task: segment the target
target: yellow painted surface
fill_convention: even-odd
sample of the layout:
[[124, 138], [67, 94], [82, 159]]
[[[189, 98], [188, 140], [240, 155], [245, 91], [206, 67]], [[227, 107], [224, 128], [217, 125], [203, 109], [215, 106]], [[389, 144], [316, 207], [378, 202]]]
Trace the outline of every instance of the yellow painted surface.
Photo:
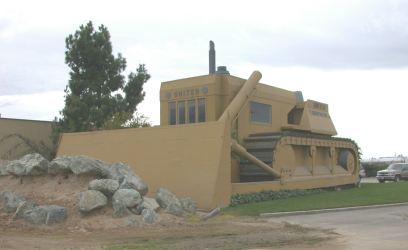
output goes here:
[[219, 122], [209, 122], [199, 124], [130, 129], [113, 130], [78, 133], [64, 133], [57, 155], [86, 155], [112, 163], [121, 161], [130, 165], [137, 174], [145, 180], [149, 187], [149, 195], [154, 195], [158, 188], [162, 187], [167, 188], [173, 192], [179, 197], [191, 197], [203, 209], [209, 209], [219, 206], [225, 206], [229, 204], [231, 175], [230, 170], [229, 127]]
[[[16, 119], [0, 118], [0, 159], [10, 160], [17, 159], [26, 154], [36, 152], [38, 148], [40, 149], [43, 154], [52, 150], [52, 143], [49, 137], [51, 134], [51, 122], [44, 121], [26, 120]], [[43, 155], [46, 157], [50, 155]]]
[[[332, 135], [338, 134], [337, 133], [328, 111], [328, 105], [326, 104], [308, 100], [304, 102], [299, 102], [294, 92], [282, 89], [269, 85], [258, 83], [255, 90], [249, 99], [244, 104], [239, 112], [238, 125], [238, 130], [239, 138], [242, 139], [250, 134], [256, 133], [275, 132], [280, 132], [284, 128], [290, 128], [317, 133]], [[161, 125], [168, 125], [169, 121], [168, 102], [175, 102], [186, 101], [200, 98], [206, 98], [206, 121], [214, 121], [218, 119], [237, 93], [246, 80], [244, 79], [229, 75], [223, 75], [211, 74], [172, 81], [162, 82], [160, 93]], [[250, 101], [271, 105], [272, 109], [272, 123], [264, 123], [252, 122], [250, 119]], [[300, 124], [288, 124], [288, 114], [294, 107], [301, 107], [302, 111], [299, 115]]]
[[[224, 74], [213, 74], [163, 82], [160, 91], [160, 126], [151, 128], [128, 129], [80, 133], [64, 134], [57, 155], [88, 155], [111, 163], [121, 161], [129, 164], [148, 184], [152, 196], [160, 186], [168, 188], [179, 197], [192, 197], [197, 203], [199, 208], [208, 209], [229, 204], [231, 194], [255, 192], [266, 190], [318, 188], [356, 183], [358, 173], [354, 166], [358, 166], [357, 148], [353, 143], [346, 141], [336, 141], [326, 137], [322, 140], [307, 136], [293, 136], [282, 138], [270, 152], [273, 157], [272, 163], [267, 165], [253, 159], [257, 164], [267, 170], [268, 166], [272, 168], [276, 178], [283, 177], [275, 181], [240, 183], [240, 173], [239, 162], [231, 159], [231, 137], [244, 144], [244, 139], [252, 134], [263, 133], [279, 133], [289, 129], [328, 136], [335, 135], [336, 131], [330, 116], [327, 104], [309, 100], [299, 100], [295, 92], [290, 91], [259, 83], [260, 72], [255, 71], [248, 80]], [[187, 103], [193, 99], [197, 105], [199, 99], [205, 99], [205, 122], [174, 125], [169, 125], [169, 103]], [[271, 122], [251, 122], [250, 101], [270, 105], [271, 115]], [[350, 153], [347, 167], [338, 165], [341, 150], [348, 150]], [[188, 105], [183, 113], [188, 123]], [[176, 119], [178, 123], [179, 111], [176, 108]], [[245, 154], [248, 160], [252, 155]]]
[[240, 175], [239, 163], [237, 159], [233, 159], [232, 157], [231, 162], [231, 182], [234, 183], [238, 183], [240, 182], [240, 178], [239, 173]]
[[320, 188], [336, 186], [351, 184], [356, 182], [356, 176], [352, 175], [328, 175], [324, 176], [301, 178], [294, 178], [288, 179], [283, 181], [283, 184], [280, 180], [276, 181], [255, 182], [245, 183], [232, 183], [232, 194], [242, 194], [254, 192], [259, 192], [263, 190], [271, 190], [294, 189], [303, 189]]
[[176, 102], [194, 100], [198, 98], [206, 98], [206, 121], [216, 121], [221, 115], [232, 99], [245, 81], [245, 79], [227, 75], [218, 75], [214, 74], [212, 75], [207, 75], [194, 77], [172, 81], [164, 82], [162, 83], [160, 91], [160, 106], [161, 110], [160, 123], [162, 125], [168, 125], [169, 123], [168, 102]]

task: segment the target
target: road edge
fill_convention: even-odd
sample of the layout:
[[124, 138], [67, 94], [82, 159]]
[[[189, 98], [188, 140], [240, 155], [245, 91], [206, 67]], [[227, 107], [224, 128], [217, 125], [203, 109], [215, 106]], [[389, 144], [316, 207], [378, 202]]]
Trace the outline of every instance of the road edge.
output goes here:
[[336, 208], [327, 209], [311, 210], [302, 211], [284, 212], [266, 213], [262, 213], [258, 215], [263, 218], [272, 217], [281, 217], [286, 216], [301, 215], [316, 214], [320, 213], [339, 212], [357, 210], [372, 209], [386, 207], [407, 206], [408, 206], [408, 202], [405, 202], [401, 203], [383, 204], [379, 205], [359, 206], [354, 207]]

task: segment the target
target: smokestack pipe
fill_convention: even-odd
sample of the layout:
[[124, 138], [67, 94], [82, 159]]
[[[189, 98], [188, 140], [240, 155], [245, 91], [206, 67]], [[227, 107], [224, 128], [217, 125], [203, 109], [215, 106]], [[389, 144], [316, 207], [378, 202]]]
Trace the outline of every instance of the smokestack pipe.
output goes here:
[[216, 70], [215, 53], [215, 51], [214, 46], [215, 48], [214, 42], [210, 40], [210, 44], [209, 57], [209, 74], [214, 74]]

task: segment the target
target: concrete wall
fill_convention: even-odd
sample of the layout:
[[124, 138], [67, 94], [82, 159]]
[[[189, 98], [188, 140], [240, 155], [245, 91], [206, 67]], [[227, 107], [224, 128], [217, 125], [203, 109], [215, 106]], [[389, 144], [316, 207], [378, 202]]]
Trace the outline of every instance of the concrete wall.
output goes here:
[[230, 136], [229, 127], [220, 122], [208, 122], [206, 123], [145, 128], [113, 130], [77, 133], [65, 133], [62, 137], [57, 155], [86, 155], [112, 163], [121, 161], [130, 165], [138, 175], [144, 179], [149, 187], [149, 196], [153, 196], [159, 187], [166, 187], [180, 197], [192, 197], [197, 203], [199, 208], [208, 210], [218, 206], [225, 206], [229, 204], [231, 191], [230, 144]]
[[26, 120], [16, 119], [0, 118], [0, 159], [11, 160], [19, 158], [27, 153], [38, 152], [49, 158], [49, 154], [52, 149], [52, 143], [50, 139], [51, 131], [51, 122], [45, 121]]

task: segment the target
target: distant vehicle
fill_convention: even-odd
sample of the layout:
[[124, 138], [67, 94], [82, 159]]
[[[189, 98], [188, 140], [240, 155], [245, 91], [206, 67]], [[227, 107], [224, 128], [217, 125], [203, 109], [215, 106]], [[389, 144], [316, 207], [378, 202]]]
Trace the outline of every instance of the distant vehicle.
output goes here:
[[387, 169], [383, 170], [377, 172], [377, 176], [376, 177], [379, 182], [382, 183], [388, 180], [389, 181], [393, 181], [397, 182], [401, 180], [402, 179], [408, 179], [408, 163], [393, 163], [388, 166]]
[[360, 164], [359, 175], [360, 178], [366, 177], [366, 172], [363, 166]]

